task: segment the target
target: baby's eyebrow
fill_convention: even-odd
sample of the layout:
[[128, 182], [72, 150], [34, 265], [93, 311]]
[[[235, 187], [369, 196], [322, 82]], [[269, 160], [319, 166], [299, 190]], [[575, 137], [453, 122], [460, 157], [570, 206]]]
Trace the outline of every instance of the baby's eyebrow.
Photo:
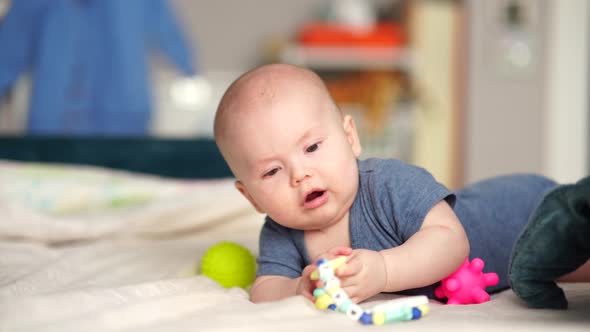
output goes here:
[[258, 160], [254, 163], [257, 166], [259, 166], [273, 161], [274, 160], [278, 159], [277, 158], [273, 156], [269, 156]]
[[259, 159], [253, 160], [249, 163], [250, 165], [250, 169], [258, 173], [266, 170], [267, 165], [280, 159], [279, 158], [279, 157], [275, 155], [268, 155], [270, 156], [266, 156]]
[[298, 144], [302, 144], [303, 143], [311, 137], [317, 130], [323, 128], [319, 125], [316, 125], [307, 130], [298, 140]]
[[[263, 165], [279, 159], [279, 157], [275, 155], [269, 155], [271, 156], [266, 156], [253, 161], [250, 164], [254, 169], [259, 170]], [[304, 143], [312, 136], [323, 127], [319, 124], [311, 127], [296, 141], [296, 146]]]

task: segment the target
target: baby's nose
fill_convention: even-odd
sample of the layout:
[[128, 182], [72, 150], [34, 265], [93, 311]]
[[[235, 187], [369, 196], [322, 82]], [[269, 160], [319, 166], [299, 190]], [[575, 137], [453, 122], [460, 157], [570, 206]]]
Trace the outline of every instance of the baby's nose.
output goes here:
[[293, 168], [293, 170], [291, 176], [292, 181], [291, 181], [293, 186], [295, 186], [299, 184], [311, 176], [311, 172], [309, 172], [306, 168], [302, 167], [297, 167], [299, 168]]

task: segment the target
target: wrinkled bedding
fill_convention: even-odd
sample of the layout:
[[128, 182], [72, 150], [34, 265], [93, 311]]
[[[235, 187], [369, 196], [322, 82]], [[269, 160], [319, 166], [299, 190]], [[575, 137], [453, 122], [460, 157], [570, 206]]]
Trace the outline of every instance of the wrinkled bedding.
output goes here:
[[2, 220], [0, 224], [0, 237], [20, 239], [51, 243], [129, 236], [160, 236], [186, 232], [227, 220], [231, 220], [232, 216], [250, 212], [250, 206], [233, 187], [232, 179], [180, 181], [88, 166], [71, 166], [0, 161], [0, 208]]
[[[234, 330], [279, 331], [391, 329], [407, 331], [448, 330], [461, 331], [587, 331], [590, 327], [590, 284], [563, 284], [570, 303], [568, 311], [535, 310], [526, 308], [510, 290], [494, 295], [490, 302], [481, 305], [449, 306], [432, 302], [430, 314], [421, 320], [397, 323], [383, 327], [365, 327], [339, 313], [318, 311], [303, 297], [293, 297], [278, 302], [255, 305], [249, 302], [247, 290], [237, 288], [225, 289], [195, 271], [201, 256], [208, 247], [222, 240], [238, 242], [257, 254], [258, 233], [262, 224], [262, 216], [255, 212], [234, 188], [232, 180], [198, 181], [178, 181], [96, 168], [0, 162], [0, 331], [215, 331]], [[379, 295], [362, 305], [369, 307], [395, 295]]]

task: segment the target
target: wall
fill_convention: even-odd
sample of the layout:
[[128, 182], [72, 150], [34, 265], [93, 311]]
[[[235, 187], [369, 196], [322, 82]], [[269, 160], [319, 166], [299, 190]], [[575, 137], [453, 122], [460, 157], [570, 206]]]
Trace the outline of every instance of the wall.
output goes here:
[[261, 63], [265, 52], [270, 52], [272, 40], [279, 40], [290, 36], [299, 24], [307, 19], [331, 0], [305, 0], [291, 1], [257, 0], [248, 1], [236, 0], [197, 1], [191, 0], [170, 0], [185, 31], [188, 39], [195, 47], [195, 62], [200, 72], [205, 78], [211, 92], [210, 97], [199, 107], [179, 108], [170, 97], [170, 89], [179, 75], [167, 66], [157, 66], [154, 74], [156, 107], [151, 134], [158, 136], [169, 137], [202, 136], [211, 137], [214, 112], [223, 93], [229, 84], [242, 73]]
[[549, 11], [546, 0], [536, 0], [536, 13], [531, 31], [535, 44], [533, 49], [534, 63], [526, 70], [502, 70], [501, 40], [505, 35], [500, 27], [499, 11], [504, 1], [488, 1], [466, 0], [468, 15], [468, 49], [466, 131], [465, 162], [465, 182], [468, 183], [491, 176], [515, 172], [529, 172], [542, 173], [544, 169], [544, 131], [546, 115], [545, 101], [543, 97], [546, 93], [545, 81], [546, 77], [547, 30]]
[[469, 47], [468, 52], [466, 149], [465, 164], [467, 183], [498, 174], [518, 172], [534, 172], [549, 176], [560, 182], [572, 182], [589, 173], [588, 102], [588, 85], [589, 77], [588, 58], [590, 6], [586, 0], [558, 1], [534, 0], [521, 0], [525, 3], [533, 4], [535, 12], [531, 29], [537, 61], [528, 70], [507, 72], [498, 69], [499, 49], [498, 41], [502, 34], [497, 21], [497, 10], [505, 1], [486, 1], [468, 0], [466, 4], [469, 15]]
[[291, 35], [295, 28], [321, 7], [329, 2], [329, 0], [302, 0], [292, 1], [258, 0], [253, 1], [231, 0], [199, 1], [189, 0], [171, 0], [172, 4], [176, 7], [187, 31], [190, 31], [190, 39], [199, 49], [197, 61], [205, 71], [224, 71], [241, 72], [259, 64], [261, 51], [265, 48], [266, 42], [274, 36], [282, 37]]
[[588, 104], [589, 78], [589, 68], [588, 64], [590, 35], [590, 5], [587, 0], [552, 1], [552, 21], [550, 27], [550, 38], [552, 45], [549, 50], [548, 58], [548, 66], [549, 76], [547, 82], [548, 89], [547, 100], [546, 144], [545, 167], [547, 174], [562, 182], [572, 182], [590, 173], [589, 161], [590, 151], [590, 139], [588, 132], [590, 118]]

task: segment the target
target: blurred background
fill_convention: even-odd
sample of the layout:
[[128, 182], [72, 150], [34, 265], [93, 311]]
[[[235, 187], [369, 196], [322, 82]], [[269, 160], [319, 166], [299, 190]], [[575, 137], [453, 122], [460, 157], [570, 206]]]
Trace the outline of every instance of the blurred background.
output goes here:
[[[542, 173], [563, 182], [573, 181], [589, 173], [588, 42], [590, 38], [590, 4], [585, 0], [552, 1], [548, 0], [364, 0], [215, 0], [48, 0], [44, 1], [0, 0], [0, 158], [25, 159], [42, 144], [44, 151], [35, 155], [70, 154], [66, 142], [93, 139], [146, 145], [165, 142], [169, 151], [180, 144], [211, 142], [214, 111], [226, 87], [242, 73], [260, 64], [280, 62], [303, 65], [321, 74], [339, 106], [356, 118], [364, 150], [362, 157], [395, 157], [426, 168], [452, 189], [494, 175], [517, 172]], [[118, 154], [148, 160], [136, 147]], [[43, 144], [57, 138], [61, 140], [50, 148]], [[110, 150], [124, 149], [126, 145], [109, 145]], [[180, 155], [200, 151], [176, 150]]]

